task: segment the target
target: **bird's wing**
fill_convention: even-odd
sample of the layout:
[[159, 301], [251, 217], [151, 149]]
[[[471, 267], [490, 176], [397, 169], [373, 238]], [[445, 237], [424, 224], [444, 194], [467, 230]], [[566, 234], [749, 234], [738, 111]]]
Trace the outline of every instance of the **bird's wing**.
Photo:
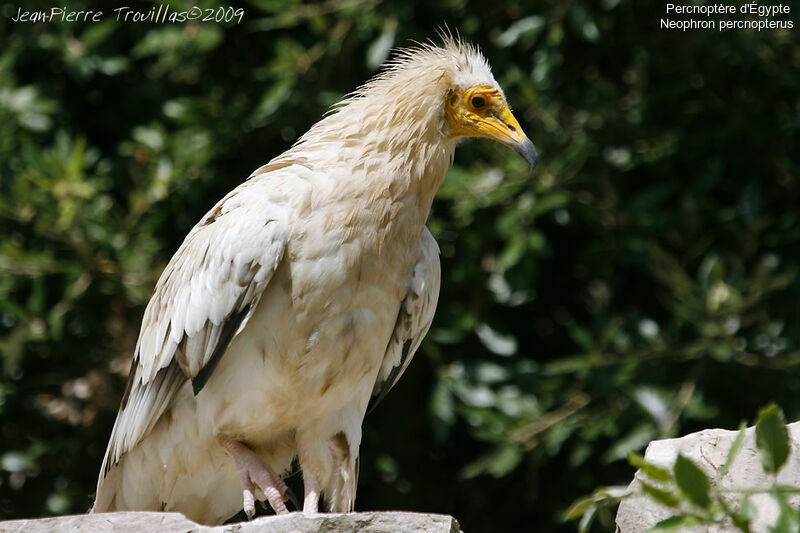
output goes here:
[[435, 313], [440, 289], [441, 271], [438, 245], [429, 230], [426, 227], [420, 240], [420, 253], [412, 274], [408, 291], [400, 307], [395, 327], [385, 353], [379, 374], [375, 384], [369, 410], [373, 409], [388, 393], [406, 369], [431, 325]]
[[215, 206], [190, 232], [161, 275], [144, 315], [127, 385], [105, 456], [100, 481], [120, 457], [144, 438], [162, 415], [181, 386], [190, 378], [195, 395], [199, 393], [232, 339], [242, 330], [253, 313], [264, 290], [283, 257], [288, 235], [284, 207], [268, 200], [261, 187], [250, 181], [235, 189]]

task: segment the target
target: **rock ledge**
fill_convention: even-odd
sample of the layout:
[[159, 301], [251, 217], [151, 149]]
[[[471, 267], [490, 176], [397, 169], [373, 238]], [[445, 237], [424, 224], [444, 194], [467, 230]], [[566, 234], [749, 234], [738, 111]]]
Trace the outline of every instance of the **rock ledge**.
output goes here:
[[205, 533], [415, 533], [460, 533], [459, 523], [452, 517], [445, 515], [404, 512], [366, 512], [362, 513], [305, 515], [298, 512], [280, 516], [267, 516], [248, 522], [242, 522], [213, 527], [199, 525], [179, 513], [143, 512], [116, 512], [35, 519], [26, 519], [0, 522], [0, 533], [34, 533], [55, 532], [140, 533], [144, 531], [152, 531], [182, 533], [192, 532]]
[[[762, 468], [755, 440], [755, 428], [746, 428], [742, 445], [727, 474], [720, 479], [717, 473], [727, 459], [729, 451], [739, 432], [719, 429], [705, 430], [679, 438], [654, 441], [648, 445], [644, 458], [649, 462], [668, 469], [672, 468], [679, 453], [690, 459], [705, 472], [709, 479], [711, 486], [721, 490], [754, 489], [771, 486], [772, 479]], [[644, 533], [660, 521], [675, 514], [673, 510], [640, 495], [634, 495], [622, 500], [616, 516], [616, 533]], [[778, 473], [777, 482], [785, 486], [800, 487], [800, 421], [787, 425], [792, 451], [786, 464]], [[751, 495], [750, 500], [756, 512], [750, 528], [753, 533], [767, 533], [776, 522], [779, 512], [778, 504], [769, 494]], [[705, 527], [683, 528], [680, 533], [727, 533], [739, 530], [728, 524]], [[641, 472], [637, 471], [629, 488], [636, 490], [640, 487]], [[800, 506], [800, 495], [788, 499], [794, 507]], [[739, 498], [735, 492], [735, 497], [729, 504], [737, 507]]]

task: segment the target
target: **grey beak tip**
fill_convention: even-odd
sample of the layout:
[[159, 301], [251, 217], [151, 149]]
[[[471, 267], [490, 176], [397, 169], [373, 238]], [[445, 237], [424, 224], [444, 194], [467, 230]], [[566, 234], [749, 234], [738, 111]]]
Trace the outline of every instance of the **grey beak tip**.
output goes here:
[[538, 162], [538, 152], [534, 144], [530, 139], [526, 138], [524, 141], [514, 144], [515, 151], [523, 157], [530, 165], [530, 169], [532, 172]]

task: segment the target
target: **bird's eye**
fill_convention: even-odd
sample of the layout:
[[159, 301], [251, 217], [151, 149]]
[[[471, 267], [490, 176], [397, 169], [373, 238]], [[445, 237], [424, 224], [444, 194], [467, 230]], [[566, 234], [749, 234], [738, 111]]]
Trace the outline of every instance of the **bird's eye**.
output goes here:
[[471, 105], [475, 108], [482, 108], [485, 104], [485, 100], [484, 98], [479, 96], [476, 96], [471, 99]]

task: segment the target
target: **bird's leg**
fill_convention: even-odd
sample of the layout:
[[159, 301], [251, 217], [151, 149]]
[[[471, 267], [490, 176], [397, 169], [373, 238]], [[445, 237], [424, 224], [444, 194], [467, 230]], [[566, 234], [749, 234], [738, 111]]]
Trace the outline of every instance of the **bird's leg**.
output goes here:
[[255, 489], [253, 483], [250, 478], [248, 472], [244, 469], [240, 469], [239, 471], [243, 492], [243, 508], [248, 520], [252, 520], [255, 514], [255, 494], [254, 496]]
[[252, 518], [255, 512], [254, 500], [255, 502], [254, 490], [255, 486], [261, 489], [276, 514], [289, 514], [285, 504], [287, 487], [281, 478], [267, 465], [262, 462], [254, 452], [242, 444], [225, 436], [220, 436], [217, 440], [234, 461], [241, 478], [243, 493], [243, 508], [248, 518]]
[[304, 477], [304, 492], [305, 492], [303, 508], [303, 513], [317, 513], [318, 511], [319, 499], [320, 493], [318, 480], [312, 476]]

